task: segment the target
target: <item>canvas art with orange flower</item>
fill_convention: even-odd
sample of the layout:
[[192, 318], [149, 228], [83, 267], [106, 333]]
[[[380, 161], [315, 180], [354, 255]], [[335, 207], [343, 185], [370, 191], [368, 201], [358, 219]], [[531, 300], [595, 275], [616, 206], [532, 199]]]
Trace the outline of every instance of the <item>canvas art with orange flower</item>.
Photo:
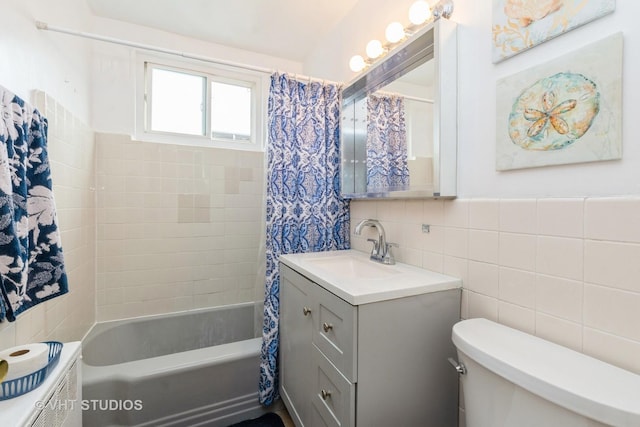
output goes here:
[[504, 170], [563, 164], [619, 159], [622, 155], [621, 132], [622, 85], [622, 33], [618, 33], [551, 61], [497, 81], [496, 114], [496, 170]]
[[615, 0], [493, 0], [493, 23], [492, 27], [493, 45], [493, 62], [496, 63], [545, 41], [612, 12], [615, 8]]

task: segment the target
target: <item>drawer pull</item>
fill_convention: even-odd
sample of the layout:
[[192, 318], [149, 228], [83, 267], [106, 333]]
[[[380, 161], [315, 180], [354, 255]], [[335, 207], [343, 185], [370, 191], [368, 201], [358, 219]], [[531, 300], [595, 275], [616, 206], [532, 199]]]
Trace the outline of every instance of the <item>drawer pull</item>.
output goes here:
[[328, 332], [333, 329], [333, 325], [329, 324], [325, 322], [324, 322], [322, 326], [324, 331], [324, 332]]
[[323, 400], [327, 400], [331, 395], [331, 392], [327, 390], [322, 389], [321, 392], [321, 396]]
[[308, 316], [311, 312], [311, 309], [310, 308], [305, 306], [302, 311], [304, 316]]

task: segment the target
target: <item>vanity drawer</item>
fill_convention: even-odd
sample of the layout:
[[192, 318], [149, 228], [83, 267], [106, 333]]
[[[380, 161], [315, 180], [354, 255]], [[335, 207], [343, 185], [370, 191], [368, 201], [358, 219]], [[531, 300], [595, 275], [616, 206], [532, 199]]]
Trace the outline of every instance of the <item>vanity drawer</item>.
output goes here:
[[356, 330], [357, 326], [357, 307], [351, 305], [318, 285], [316, 289], [316, 298], [313, 337], [313, 342], [350, 382], [357, 382], [356, 356], [357, 342]]
[[317, 347], [313, 345], [313, 352], [312, 411], [311, 427], [321, 426], [342, 427], [355, 426], [355, 385], [342, 375], [321, 352]]

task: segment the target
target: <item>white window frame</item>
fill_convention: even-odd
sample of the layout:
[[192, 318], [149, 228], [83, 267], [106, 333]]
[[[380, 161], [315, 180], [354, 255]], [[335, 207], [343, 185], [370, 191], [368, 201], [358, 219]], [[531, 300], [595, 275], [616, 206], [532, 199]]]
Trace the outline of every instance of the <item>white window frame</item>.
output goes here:
[[[266, 105], [269, 76], [258, 71], [254, 72], [230, 66], [205, 63], [198, 61], [180, 61], [166, 57], [138, 54], [136, 62], [136, 108], [135, 139], [143, 141], [185, 145], [233, 149], [251, 151], [264, 151], [264, 143], [266, 120]], [[206, 89], [205, 100], [206, 104], [205, 127], [205, 135], [193, 135], [150, 130], [151, 116], [151, 78], [151, 68], [163, 69], [180, 72], [206, 78]], [[211, 135], [211, 85], [212, 81], [244, 86], [252, 88], [251, 141], [234, 141], [226, 139], [214, 139]]]

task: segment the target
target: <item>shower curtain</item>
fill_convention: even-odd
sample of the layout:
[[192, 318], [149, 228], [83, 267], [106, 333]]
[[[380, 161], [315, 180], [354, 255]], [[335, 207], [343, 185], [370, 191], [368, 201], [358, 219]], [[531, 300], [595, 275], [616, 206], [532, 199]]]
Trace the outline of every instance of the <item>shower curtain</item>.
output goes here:
[[260, 401], [263, 405], [270, 405], [278, 395], [279, 295], [280, 284], [278, 258], [282, 254], [349, 249], [349, 202], [340, 198], [339, 179], [340, 155], [339, 150], [340, 89], [337, 85], [317, 82], [301, 82], [286, 75], [276, 73], [272, 76], [268, 104], [267, 180], [266, 201], [266, 281], [259, 389]]
[[367, 191], [385, 190], [405, 190], [409, 188], [409, 176], [404, 101], [403, 97], [392, 95], [369, 95], [367, 101], [367, 141], [366, 146], [367, 156]]
[[11, 92], [0, 86], [0, 320], [14, 321], [17, 314], [39, 303], [66, 293], [68, 288], [52, 190], [51, 176], [47, 152], [47, 120], [35, 109]]

